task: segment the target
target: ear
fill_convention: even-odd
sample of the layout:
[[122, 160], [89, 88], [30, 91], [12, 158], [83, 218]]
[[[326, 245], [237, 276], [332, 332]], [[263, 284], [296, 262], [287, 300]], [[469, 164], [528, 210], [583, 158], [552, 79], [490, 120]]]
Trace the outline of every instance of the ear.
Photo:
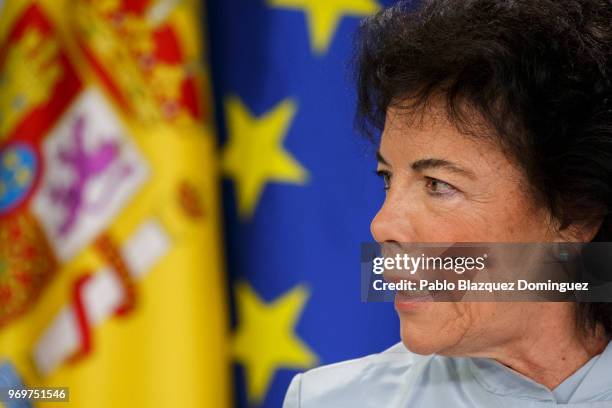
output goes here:
[[604, 220], [599, 219], [594, 221], [572, 224], [558, 232], [558, 238], [554, 242], [591, 242], [598, 232]]

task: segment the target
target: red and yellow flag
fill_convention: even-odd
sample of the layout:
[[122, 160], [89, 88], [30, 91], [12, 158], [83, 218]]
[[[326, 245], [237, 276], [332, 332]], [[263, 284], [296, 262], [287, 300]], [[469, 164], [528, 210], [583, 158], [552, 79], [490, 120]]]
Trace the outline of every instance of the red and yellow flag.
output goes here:
[[210, 131], [211, 120], [201, 38], [197, 0], [0, 0], [0, 387], [69, 387], [69, 403], [44, 403], [44, 407], [225, 407], [230, 405], [228, 350], [226, 346], [227, 316], [220, 243], [220, 214], [215, 142]]

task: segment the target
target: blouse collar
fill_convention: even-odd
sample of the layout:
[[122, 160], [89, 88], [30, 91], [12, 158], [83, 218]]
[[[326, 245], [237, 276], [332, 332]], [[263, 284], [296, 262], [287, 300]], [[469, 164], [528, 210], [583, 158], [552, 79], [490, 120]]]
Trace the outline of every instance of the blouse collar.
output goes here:
[[[479, 384], [488, 391], [501, 396], [544, 401], [556, 402], [552, 391], [540, 384], [517, 372], [492, 359], [478, 358], [469, 358], [468, 364], [472, 373]], [[573, 403], [597, 400], [612, 400], [612, 342], [610, 342], [581, 382], [568, 402]]]

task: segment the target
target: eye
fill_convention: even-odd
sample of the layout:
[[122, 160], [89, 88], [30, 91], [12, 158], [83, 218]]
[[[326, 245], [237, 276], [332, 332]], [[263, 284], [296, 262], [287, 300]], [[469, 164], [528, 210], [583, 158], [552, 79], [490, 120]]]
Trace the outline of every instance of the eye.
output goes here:
[[384, 183], [384, 190], [387, 191], [391, 188], [390, 187], [391, 173], [385, 170], [376, 170], [376, 175], [382, 179]]
[[429, 194], [433, 196], [448, 196], [453, 194], [458, 191], [455, 187], [447, 183], [434, 178], [426, 178], [426, 188]]

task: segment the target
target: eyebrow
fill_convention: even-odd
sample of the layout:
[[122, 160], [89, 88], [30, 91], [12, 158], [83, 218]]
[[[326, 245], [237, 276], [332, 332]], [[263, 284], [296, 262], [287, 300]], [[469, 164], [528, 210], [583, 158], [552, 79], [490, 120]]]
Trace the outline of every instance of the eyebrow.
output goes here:
[[[471, 171], [464, 169], [457, 165], [449, 161], [442, 159], [430, 158], [414, 161], [410, 166], [414, 171], [421, 172], [428, 169], [444, 169], [459, 175], [464, 176], [470, 179], [475, 179], [476, 175]], [[378, 150], [376, 156], [378, 162], [383, 164], [389, 166], [388, 162], [386, 160]]]
[[388, 162], [385, 159], [380, 152], [381, 151], [377, 151], [376, 154], [376, 158], [378, 163], [381, 163], [385, 165], [389, 166]]

